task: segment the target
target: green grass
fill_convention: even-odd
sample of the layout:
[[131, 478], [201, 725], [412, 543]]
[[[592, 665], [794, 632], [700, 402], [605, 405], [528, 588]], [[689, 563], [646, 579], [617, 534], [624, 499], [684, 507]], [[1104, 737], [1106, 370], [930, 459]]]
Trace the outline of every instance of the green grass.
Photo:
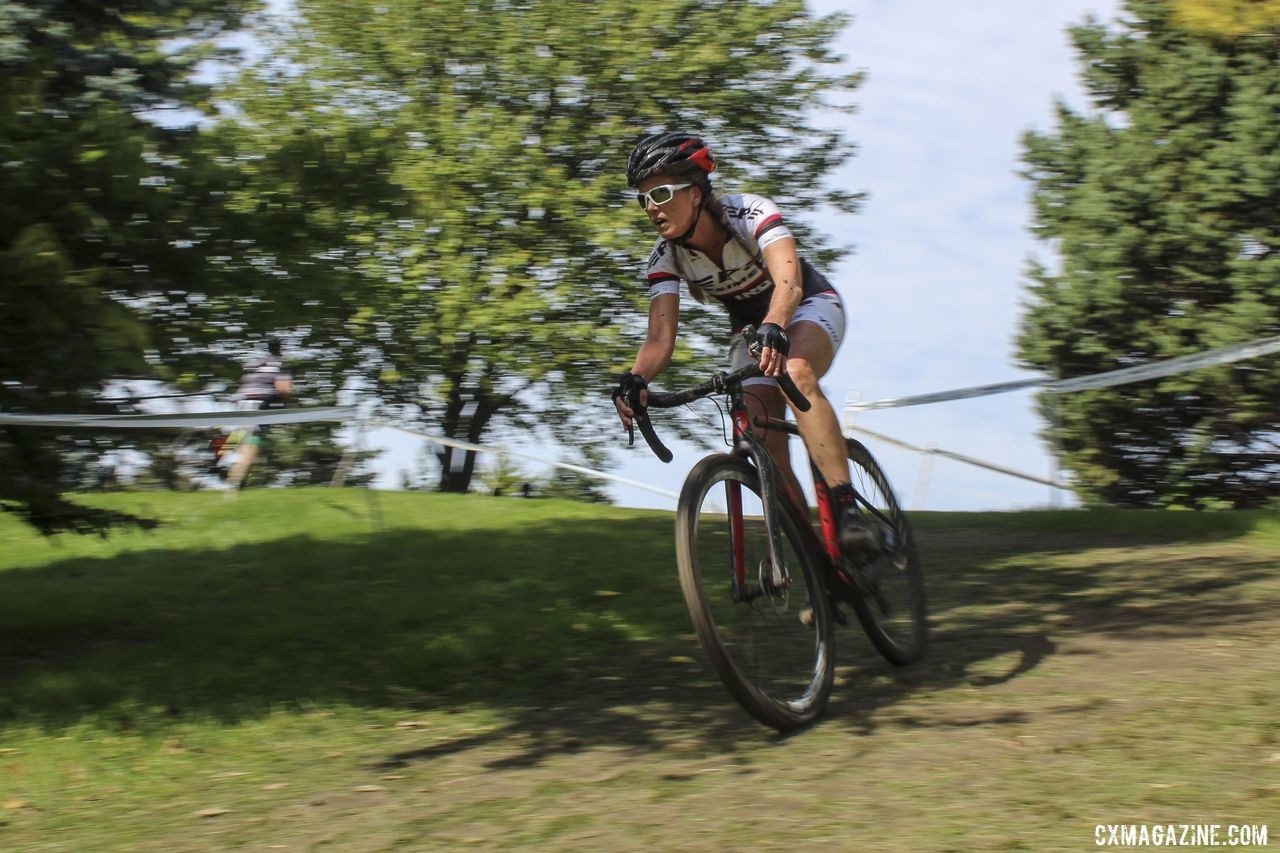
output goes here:
[[903, 671], [881, 663], [854, 628], [839, 634], [840, 682], [822, 724], [782, 739], [745, 718], [702, 662], [675, 581], [671, 514], [550, 501], [315, 489], [222, 494], [93, 496], [84, 500], [160, 519], [157, 530], [43, 539], [9, 518], [0, 518], [0, 850], [788, 849], [822, 842], [849, 849], [1085, 849], [1097, 822], [1267, 822], [1280, 805], [1280, 614], [1280, 522], [1273, 513], [1058, 512], [918, 515], [916, 522], [929, 577], [935, 625], [930, 658]]

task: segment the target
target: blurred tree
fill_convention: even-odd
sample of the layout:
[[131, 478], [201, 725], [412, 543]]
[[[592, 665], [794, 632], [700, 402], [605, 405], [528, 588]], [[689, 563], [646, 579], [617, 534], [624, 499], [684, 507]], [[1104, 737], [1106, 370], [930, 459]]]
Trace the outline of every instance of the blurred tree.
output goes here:
[[531, 481], [531, 477], [522, 470], [519, 463], [503, 449], [489, 455], [488, 464], [484, 466], [479, 476], [482, 486], [487, 493], [494, 496], [510, 496], [520, 494], [522, 485]]
[[[1054, 248], [1060, 263], [1031, 263], [1030, 301], [1018, 344], [1021, 362], [1065, 379], [1280, 334], [1280, 41], [1273, 37], [1224, 40], [1175, 26], [1169, 2], [1128, 0], [1128, 16], [1113, 30], [1093, 20], [1071, 31], [1095, 111], [1081, 115], [1059, 103], [1056, 133], [1029, 133], [1023, 142], [1027, 177], [1034, 182], [1034, 233]], [[1142, 506], [1259, 506], [1280, 496], [1280, 364], [1272, 358], [1197, 371], [1156, 381], [1076, 394], [1040, 405], [1052, 423], [1047, 433], [1085, 500]]]
[[[4, 0], [0, 12], [0, 262], [0, 410], [30, 412], [84, 410], [113, 376], [161, 376], [166, 355], [183, 344], [180, 331], [162, 331], [155, 318], [188, 316], [188, 297], [203, 268], [200, 253], [188, 249], [201, 243], [204, 199], [179, 189], [190, 132], [160, 127], [153, 119], [202, 104], [206, 89], [191, 82], [194, 64], [218, 53], [217, 38], [237, 27], [256, 2], [246, 0]], [[0, 428], [0, 507], [19, 512], [44, 529], [100, 529], [111, 517], [73, 506], [57, 497], [64, 465], [49, 432]]]
[[1170, 0], [1173, 23], [1192, 31], [1228, 37], [1255, 35], [1266, 35], [1275, 36], [1280, 33], [1280, 0]]
[[[544, 497], [559, 498], [591, 503], [607, 504], [612, 502], [605, 480], [565, 467], [557, 467], [543, 479], [533, 483], [532, 494]], [[607, 464], [606, 455], [599, 446], [583, 446], [575, 450], [571, 457], [561, 461], [591, 470], [602, 470]]]
[[370, 486], [377, 474], [368, 467], [381, 451], [344, 448], [335, 441], [332, 426], [328, 424], [295, 424], [272, 427], [266, 432], [262, 454], [255, 462], [250, 477], [252, 484], [303, 486], [332, 484], [339, 468], [343, 468], [342, 485], [356, 487]]
[[[857, 86], [858, 77], [829, 74], [829, 44], [845, 19], [808, 16], [801, 0], [508, 1], [499, 0], [300, 0], [258, 73], [225, 94], [232, 119], [219, 128], [220, 140], [239, 157], [230, 207], [253, 214], [256, 257], [228, 261], [278, 276], [317, 347], [326, 349], [336, 372], [355, 374], [394, 411], [448, 437], [478, 443], [487, 433], [538, 428], [571, 445], [618, 433], [606, 390], [631, 357], [644, 328], [647, 295], [638, 277], [654, 236], [625, 187], [623, 172], [629, 148], [645, 133], [662, 127], [698, 129], [710, 139], [724, 167], [717, 186], [767, 193], [794, 216], [827, 203], [851, 211], [858, 197], [826, 188], [824, 178], [852, 152], [839, 133], [817, 125], [815, 109]], [[721, 316], [700, 308], [690, 311], [673, 373], [701, 352], [720, 355], [726, 328]], [[441, 489], [465, 492], [474, 473], [474, 453], [447, 450], [441, 460]], [[821, 265], [840, 254], [797, 226], [805, 252]]]

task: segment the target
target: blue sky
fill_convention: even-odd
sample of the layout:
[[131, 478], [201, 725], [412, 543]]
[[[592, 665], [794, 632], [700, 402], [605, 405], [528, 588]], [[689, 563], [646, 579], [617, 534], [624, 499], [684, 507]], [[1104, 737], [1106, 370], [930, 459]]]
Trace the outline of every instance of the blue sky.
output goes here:
[[[861, 150], [831, 181], [871, 195], [859, 215], [814, 217], [812, 222], [839, 242], [854, 242], [858, 251], [827, 273], [844, 296], [850, 317], [845, 343], [822, 387], [839, 410], [850, 396], [870, 400], [1032, 377], [1013, 363], [1014, 343], [1025, 285], [1024, 268], [1030, 254], [1049, 257], [1029, 236], [1028, 183], [1018, 176], [1021, 134], [1029, 129], [1051, 130], [1055, 97], [1082, 106], [1077, 64], [1065, 30], [1091, 13], [1107, 21], [1118, 15], [1119, 0], [980, 0], [962, 5], [927, 0], [810, 0], [810, 7], [820, 13], [847, 11], [855, 17], [835, 45], [849, 69], [865, 70], [869, 78], [855, 96], [861, 112], [851, 117], [833, 115]], [[1027, 391], [971, 400], [859, 414], [854, 422], [919, 446], [929, 443], [1043, 477], [1051, 474], [1052, 462], [1037, 434], [1042, 425]], [[869, 439], [904, 502], [938, 510], [998, 510], [1050, 505], [1051, 488], [936, 458], [922, 494], [919, 456]], [[674, 492], [701, 451], [677, 445], [675, 462], [664, 466], [639, 447], [621, 454], [620, 475]], [[672, 508], [671, 499], [629, 486], [613, 485], [611, 493], [623, 505]], [[414, 450], [399, 449], [384, 462], [391, 468], [407, 467]], [[1071, 505], [1070, 496], [1057, 494], [1060, 505]]]

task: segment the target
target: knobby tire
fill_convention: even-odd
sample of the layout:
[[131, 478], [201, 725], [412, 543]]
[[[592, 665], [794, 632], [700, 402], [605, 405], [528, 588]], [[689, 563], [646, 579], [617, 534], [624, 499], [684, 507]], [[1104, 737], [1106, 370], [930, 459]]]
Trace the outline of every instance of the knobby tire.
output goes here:
[[854, 488], [864, 497], [870, 500], [888, 520], [895, 540], [892, 551], [878, 558], [876, 568], [882, 573], [883, 581], [880, 588], [885, 600], [878, 601], [873, 597], [846, 589], [846, 598], [875, 648], [888, 661], [901, 667], [923, 657], [927, 643], [927, 604], [923, 570], [916, 549], [910, 523], [900, 507], [886, 476], [868, 449], [857, 440], [847, 439], [847, 448]]
[[[699, 643], [726, 687], [745, 710], [762, 723], [783, 732], [809, 724], [823, 712], [834, 682], [833, 623], [821, 565], [807, 548], [796, 519], [781, 505], [777, 514], [792, 584], [783, 594], [732, 604], [731, 583], [734, 562], [727, 514], [717, 516], [711, 503], [704, 506], [709, 494], [728, 492], [718, 484], [735, 481], [755, 505], [760, 501], [760, 483], [758, 471], [742, 457], [720, 454], [705, 458], [692, 469], [682, 489], [677, 517], [677, 556], [681, 588]], [[747, 526], [752, 532], [743, 539], [766, 542], [762, 521], [752, 518]], [[748, 553], [748, 581], [754, 581], [755, 564], [765, 573], [763, 562], [755, 551]], [[756, 648], [786, 639], [786, 649]], [[783, 670], [788, 674], [775, 677], [770, 670]], [[806, 624], [801, 615], [808, 608], [809, 620]]]

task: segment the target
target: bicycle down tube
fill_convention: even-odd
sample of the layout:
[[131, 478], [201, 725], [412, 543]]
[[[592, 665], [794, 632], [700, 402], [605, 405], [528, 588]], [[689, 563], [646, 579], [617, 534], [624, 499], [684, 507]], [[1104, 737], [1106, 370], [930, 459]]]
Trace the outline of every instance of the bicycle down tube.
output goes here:
[[[750, 433], [747, 424], [748, 415], [744, 407], [733, 410], [736, 451], [746, 456], [754, 463], [760, 478], [762, 498], [761, 502], [765, 527], [768, 537], [773, 582], [776, 588], [784, 584], [783, 572], [785, 563], [778, 520], [775, 514], [777, 510], [775, 470], [767, 451]], [[741, 516], [739, 511], [739, 526], [741, 523]], [[735, 399], [735, 405], [741, 401]]]

